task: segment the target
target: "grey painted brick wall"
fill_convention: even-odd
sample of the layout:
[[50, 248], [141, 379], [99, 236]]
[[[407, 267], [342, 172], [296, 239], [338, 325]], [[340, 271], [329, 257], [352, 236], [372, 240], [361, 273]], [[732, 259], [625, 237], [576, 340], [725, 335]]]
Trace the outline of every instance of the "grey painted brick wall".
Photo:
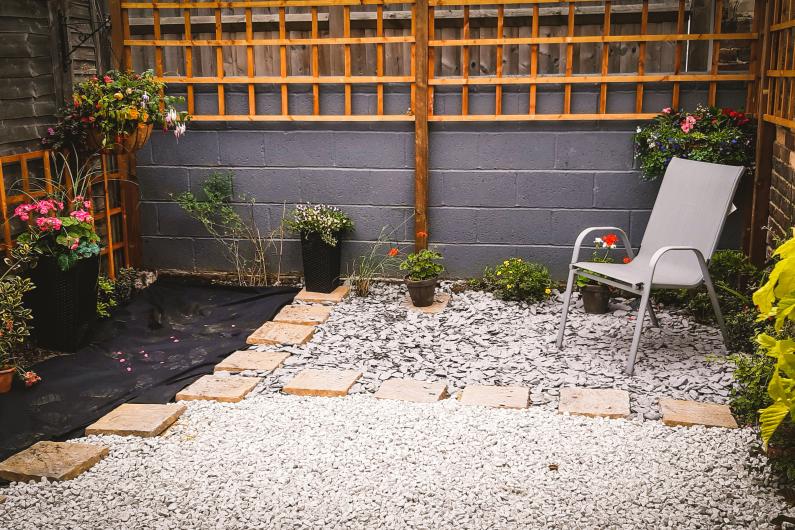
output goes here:
[[[430, 125], [430, 244], [444, 254], [449, 275], [456, 277], [475, 276], [485, 267], [513, 255], [545, 263], [556, 277], [562, 277], [571, 255], [571, 245], [582, 227], [611, 224], [626, 229], [634, 245], [640, 244], [658, 185], [641, 181], [634, 167], [632, 138], [637, 122], [572, 122], [476, 123]], [[278, 227], [285, 203], [288, 210], [299, 201], [321, 202], [339, 205], [353, 218], [357, 228], [344, 242], [343, 255], [346, 262], [366, 251], [384, 226], [398, 227], [396, 237], [408, 246], [413, 238], [413, 124], [217, 124], [210, 126], [197, 124], [177, 143], [172, 135], [156, 134], [138, 156], [144, 256], [146, 266], [195, 270], [221, 270], [227, 268], [219, 250], [199, 224], [189, 219], [169, 197], [185, 190], [197, 191], [210, 171], [233, 170], [234, 193], [254, 199], [255, 205], [240, 204], [241, 211], [253, 217], [263, 232]], [[300, 249], [294, 234], [285, 243], [282, 270], [300, 271]], [[485, 90], [471, 95], [472, 112], [488, 112], [494, 97]], [[437, 113], [455, 107], [457, 95], [441, 93], [436, 98]], [[522, 94], [507, 93], [506, 112], [521, 112]], [[705, 98], [703, 89], [682, 93], [686, 106], [693, 106]], [[634, 105], [634, 92], [615, 96], [612, 105]], [[650, 91], [646, 95], [650, 105], [665, 106], [666, 96]], [[594, 94], [584, 93], [574, 100], [588, 113]], [[544, 93], [546, 112], [552, 112], [559, 93]], [[739, 228], [735, 219], [729, 226], [727, 244], [732, 246]], [[739, 89], [720, 104], [735, 105], [745, 95]], [[371, 94], [358, 94], [360, 107], [369, 108]], [[332, 92], [323, 104], [336, 109], [337, 99]], [[268, 94], [258, 94], [259, 100], [277, 102]], [[297, 99], [290, 105], [306, 103]]]

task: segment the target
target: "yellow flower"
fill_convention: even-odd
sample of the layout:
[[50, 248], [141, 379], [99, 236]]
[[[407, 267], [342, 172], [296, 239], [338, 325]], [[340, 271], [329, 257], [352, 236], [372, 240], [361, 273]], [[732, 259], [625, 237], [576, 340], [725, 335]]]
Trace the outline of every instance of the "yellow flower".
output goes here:
[[501, 275], [501, 271], [497, 271], [496, 273], [497, 275]]
[[550, 295], [552, 292], [550, 288], [546, 288], [545, 290], [545, 294]]
[[510, 289], [514, 286], [511, 284], [507, 284], [506, 288], [507, 287], [509, 289]]
[[138, 118], [139, 116], [139, 111], [135, 108], [133, 107], [128, 110], [128, 114], [129, 118], [134, 120]]
[[148, 122], [148, 117], [149, 119], [148, 113], [144, 111], [142, 114], [141, 119], [142, 117], [142, 121], [147, 122]]
[[127, 88], [126, 90], [126, 94], [130, 95], [131, 93], [132, 95], [132, 90], [131, 88]]
[[502, 263], [507, 266], [508, 264], [509, 266], [509, 260], [508, 262], [507, 260]]
[[118, 92], [114, 94], [114, 98], [118, 100], [120, 100], [124, 97], [122, 93], [120, 92]]

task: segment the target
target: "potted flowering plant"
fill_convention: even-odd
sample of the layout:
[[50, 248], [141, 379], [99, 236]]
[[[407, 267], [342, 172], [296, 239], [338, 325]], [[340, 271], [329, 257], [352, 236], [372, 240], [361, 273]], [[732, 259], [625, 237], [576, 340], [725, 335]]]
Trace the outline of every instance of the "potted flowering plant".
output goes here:
[[694, 112], [677, 111], [667, 107], [645, 127], [638, 127], [635, 137], [635, 157], [639, 162], [643, 180], [655, 180], [663, 176], [670, 160], [675, 157], [715, 163], [752, 167], [754, 159], [754, 130], [750, 119], [742, 112], [727, 108], [710, 107], [699, 105]]
[[165, 84], [156, 80], [151, 70], [139, 74], [131, 72], [121, 72], [113, 70], [108, 72], [101, 78], [95, 76], [77, 86], [73, 93], [71, 103], [61, 111], [58, 124], [52, 128], [48, 129], [48, 133], [42, 140], [44, 146], [56, 150], [72, 147], [88, 146], [89, 150], [120, 154], [134, 152], [144, 146], [155, 126], [167, 131], [171, 129], [178, 138], [185, 133], [188, 113], [176, 111], [175, 104], [183, 99], [164, 95]]
[[303, 204], [297, 206], [292, 213], [292, 218], [285, 220], [286, 227], [294, 231], [300, 233], [302, 248], [305, 287], [307, 291], [330, 293], [339, 285], [341, 259], [340, 238], [343, 233], [353, 230], [353, 221], [337, 207], [320, 204]]
[[2, 329], [0, 336], [0, 394], [8, 392], [11, 388], [14, 374], [18, 375], [24, 382], [26, 386], [31, 386], [41, 379], [35, 372], [25, 369], [18, 355], [19, 350], [23, 345], [30, 333], [29, 322], [32, 318], [31, 310], [24, 305], [24, 296], [35, 288], [30, 279], [19, 275], [19, 271], [24, 263], [28, 262], [31, 248], [27, 245], [19, 244], [12, 251], [13, 258], [5, 260], [6, 270], [0, 277], [0, 325]]
[[407, 273], [404, 279], [414, 306], [419, 307], [426, 307], [433, 304], [438, 277], [444, 271], [444, 267], [436, 261], [442, 260], [442, 256], [439, 252], [423, 249], [418, 252], [409, 254], [399, 267]]
[[[576, 282], [582, 297], [584, 310], [586, 313], [597, 314], [603, 314], [607, 312], [610, 298], [610, 292], [608, 287], [583, 276], [578, 276]], [[617, 248], [618, 237], [616, 234], [610, 233], [594, 239], [594, 251], [591, 258], [591, 262], [604, 263], [612, 263], [613, 259], [610, 255], [610, 250]], [[628, 263], [632, 260], [628, 257], [624, 257], [624, 263]]]
[[91, 179], [97, 170], [93, 165], [76, 162], [73, 169], [63, 154], [54, 158], [57, 177], [52, 192], [18, 205], [14, 211], [14, 217], [23, 222], [26, 230], [17, 237], [18, 244], [29, 245], [37, 264], [30, 270], [30, 278], [37, 289], [26, 299], [33, 312], [35, 336], [40, 345], [63, 351], [75, 351], [96, 315], [97, 285], [99, 270], [100, 238], [93, 223], [92, 206], [89, 196]]

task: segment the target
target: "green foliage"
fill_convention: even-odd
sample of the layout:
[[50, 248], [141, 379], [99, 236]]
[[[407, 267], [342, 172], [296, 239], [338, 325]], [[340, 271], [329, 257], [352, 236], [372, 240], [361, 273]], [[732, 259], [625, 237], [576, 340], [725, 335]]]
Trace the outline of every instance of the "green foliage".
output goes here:
[[331, 246], [336, 246], [338, 242], [337, 238], [339, 234], [353, 230], [354, 225], [351, 219], [337, 207], [321, 204], [314, 205], [310, 204], [301, 204], [296, 206], [291, 215], [292, 218], [284, 222], [289, 229], [304, 235], [318, 234], [324, 242]]
[[[185, 192], [173, 198], [185, 212], [201, 223], [214, 240], [224, 248], [224, 255], [228, 262], [234, 267], [237, 283], [243, 286], [260, 286], [268, 284], [268, 265], [267, 252], [270, 242], [260, 233], [253, 216], [253, 209], [243, 196], [236, 199], [244, 204], [234, 204], [235, 199], [232, 186], [233, 172], [212, 172], [203, 183], [201, 187], [204, 197], [200, 199], [191, 192]], [[245, 220], [237, 210], [242, 206], [248, 206], [249, 218]]]
[[419, 281], [426, 280], [438, 277], [445, 269], [442, 265], [436, 262], [443, 259], [440, 253], [426, 249], [422, 249], [417, 253], [411, 253], [406, 258], [399, 266], [400, 270], [407, 271], [407, 277], [413, 281]]
[[140, 74], [111, 70], [99, 78], [95, 76], [75, 87], [71, 102], [61, 113], [59, 122], [42, 140], [43, 146], [57, 150], [84, 146], [88, 129], [97, 129], [101, 134], [101, 147], [110, 147], [120, 142], [120, 136], [131, 132], [140, 125], [153, 125], [158, 128], [175, 130], [178, 135], [184, 133], [184, 125], [188, 118], [187, 113], [176, 111], [175, 105], [185, 99], [165, 95], [165, 84], [156, 80], [152, 69]]
[[643, 180], [655, 180], [663, 176], [668, 164], [673, 157], [709, 162], [752, 167], [754, 154], [754, 130], [751, 122], [742, 112], [699, 105], [694, 112], [689, 112], [666, 109], [647, 126], [638, 128], [635, 138], [635, 157], [639, 161]]
[[116, 277], [112, 284], [114, 289], [112, 297], [120, 305], [127, 303], [131, 298], [135, 291], [143, 287], [139, 282], [140, 272], [134, 268], [130, 267], [125, 267], [120, 269], [116, 273]]
[[115, 285], [114, 281], [107, 277], [101, 275], [98, 279], [97, 304], [97, 316], [100, 318], [109, 318], [111, 315], [111, 310], [116, 307], [117, 307], [118, 303], [114, 296], [115, 292]]
[[751, 353], [736, 353], [729, 356], [729, 360], [735, 367], [733, 375], [734, 381], [730, 395], [730, 403], [732, 411], [741, 422], [752, 425], [757, 423], [759, 410], [770, 405], [772, 401], [768, 395], [767, 388], [774, 371], [775, 361], [761, 350], [751, 351]]
[[388, 276], [395, 271], [399, 265], [400, 259], [400, 249], [395, 241], [398, 230], [403, 228], [407, 221], [394, 228], [387, 226], [382, 227], [378, 238], [370, 248], [368, 252], [354, 259], [351, 265], [351, 270], [349, 277], [354, 293], [358, 296], [368, 296], [374, 278]]
[[34, 289], [34, 285], [30, 279], [14, 275], [9, 275], [0, 280], [0, 368], [14, 367], [19, 369], [16, 357], [19, 349], [30, 334], [28, 323], [32, 318], [32, 312], [23, 305], [23, 298], [26, 293]]
[[519, 258], [512, 258], [504, 261], [499, 265], [493, 268], [488, 267], [484, 270], [483, 277], [479, 280], [473, 283], [473, 285], [494, 293], [497, 298], [508, 300], [523, 301], [531, 303], [543, 300], [551, 293], [552, 282], [548, 269], [542, 265]]

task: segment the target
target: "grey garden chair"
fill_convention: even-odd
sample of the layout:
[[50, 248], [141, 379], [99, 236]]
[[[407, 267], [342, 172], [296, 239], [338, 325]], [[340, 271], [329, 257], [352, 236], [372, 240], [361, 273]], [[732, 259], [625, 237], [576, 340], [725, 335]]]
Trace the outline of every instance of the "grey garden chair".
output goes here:
[[[615, 287], [641, 296], [633, 339], [625, 369], [628, 375], [633, 373], [646, 312], [655, 328], [658, 323], [649, 300], [652, 288], [695, 288], [705, 283], [725, 343], [726, 330], [714, 288], [706, 265], [715, 250], [726, 218], [733, 208], [732, 199], [745, 168], [673, 158], [668, 165], [637, 256], [633, 256], [633, 251], [625, 231], [616, 227], [593, 227], [582, 230], [575, 243], [563, 304], [563, 308], [557, 340], [558, 349], [562, 348], [569, 305], [576, 276], [580, 275], [600, 283]], [[600, 231], [617, 231], [632, 262], [627, 263], [600, 263], [579, 261], [580, 248], [587, 235]]]

